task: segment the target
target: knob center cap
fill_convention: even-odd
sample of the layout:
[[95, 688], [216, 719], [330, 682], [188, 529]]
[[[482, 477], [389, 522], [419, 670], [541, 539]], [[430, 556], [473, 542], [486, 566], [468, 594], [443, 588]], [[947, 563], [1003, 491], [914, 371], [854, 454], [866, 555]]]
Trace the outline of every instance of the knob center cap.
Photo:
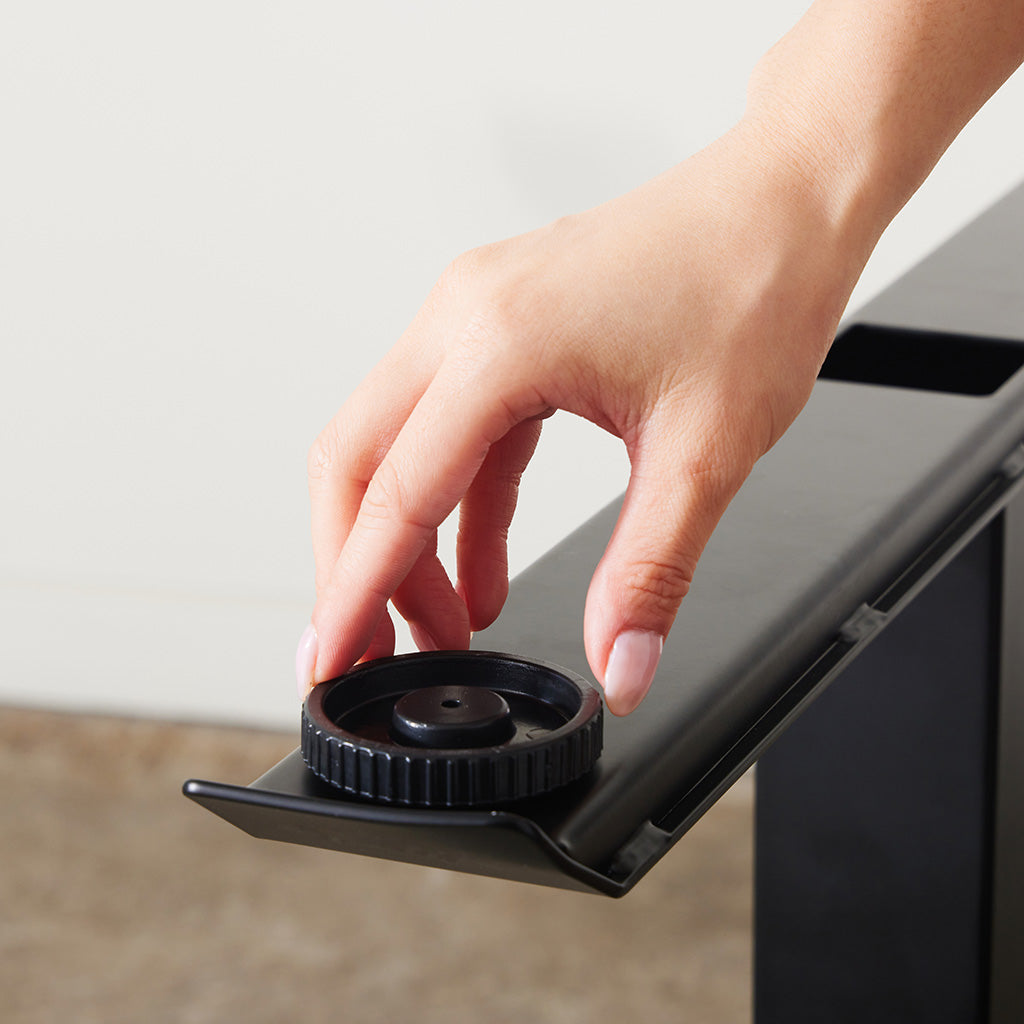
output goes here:
[[490, 689], [474, 686], [443, 685], [415, 689], [404, 695], [394, 705], [391, 722], [391, 733], [399, 742], [416, 746], [443, 749], [493, 746], [503, 743], [514, 735], [515, 727], [510, 708], [504, 697]]

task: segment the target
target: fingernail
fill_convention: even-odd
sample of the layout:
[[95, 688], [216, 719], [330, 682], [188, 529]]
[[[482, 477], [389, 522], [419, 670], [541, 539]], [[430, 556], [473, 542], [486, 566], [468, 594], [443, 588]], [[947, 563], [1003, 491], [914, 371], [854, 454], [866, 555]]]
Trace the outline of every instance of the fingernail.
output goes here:
[[622, 633], [616, 638], [606, 665], [604, 687], [608, 707], [614, 714], [623, 715], [630, 713], [637, 707], [649, 689], [662, 652], [663, 638], [659, 633], [642, 630], [630, 630]]
[[302, 633], [297, 648], [295, 660], [298, 693], [300, 700], [304, 700], [308, 692], [314, 684], [314, 674], [318, 650], [318, 636], [314, 626], [310, 623]]
[[409, 629], [411, 636], [419, 651], [436, 651], [440, 649], [439, 646], [428, 632], [421, 627], [413, 623], [409, 623]]

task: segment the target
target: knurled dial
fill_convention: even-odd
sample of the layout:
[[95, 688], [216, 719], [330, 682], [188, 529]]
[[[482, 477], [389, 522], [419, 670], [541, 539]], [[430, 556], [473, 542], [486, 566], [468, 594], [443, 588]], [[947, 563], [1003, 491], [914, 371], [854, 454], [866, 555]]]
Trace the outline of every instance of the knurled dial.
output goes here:
[[428, 807], [467, 807], [498, 804], [537, 795], [578, 780], [595, 766], [602, 744], [602, 701], [595, 687], [580, 676], [553, 665], [493, 652], [439, 651], [385, 658], [362, 664], [340, 678], [314, 686], [303, 705], [301, 747], [305, 763], [317, 776], [351, 795], [394, 804]]

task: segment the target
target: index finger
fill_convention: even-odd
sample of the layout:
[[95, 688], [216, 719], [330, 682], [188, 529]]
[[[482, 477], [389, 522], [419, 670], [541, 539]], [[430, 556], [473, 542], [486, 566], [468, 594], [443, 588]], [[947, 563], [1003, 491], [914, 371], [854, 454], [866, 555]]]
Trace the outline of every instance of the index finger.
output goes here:
[[520, 421], [539, 411], [529, 404], [510, 401], [493, 383], [502, 376], [480, 366], [470, 367], [449, 359], [445, 361], [402, 427], [367, 486], [357, 514], [328, 581], [319, 596], [312, 617], [319, 641], [314, 681], [329, 679], [348, 669], [368, 645], [387, 602], [411, 569], [436, 529], [453, 510], [473, 480], [492, 445]]

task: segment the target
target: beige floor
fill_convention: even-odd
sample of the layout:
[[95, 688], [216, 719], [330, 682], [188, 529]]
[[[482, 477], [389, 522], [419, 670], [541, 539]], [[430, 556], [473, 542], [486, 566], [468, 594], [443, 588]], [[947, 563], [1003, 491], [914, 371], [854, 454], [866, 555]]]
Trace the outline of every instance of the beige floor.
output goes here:
[[0, 1020], [8, 1024], [115, 1022], [423, 1022], [685, 1022], [692, 1024], [747, 1021], [750, 1015], [751, 782], [742, 780], [629, 896], [618, 901], [254, 840], [180, 796], [181, 781], [192, 776], [247, 783], [295, 746], [293, 736], [0, 709]]

